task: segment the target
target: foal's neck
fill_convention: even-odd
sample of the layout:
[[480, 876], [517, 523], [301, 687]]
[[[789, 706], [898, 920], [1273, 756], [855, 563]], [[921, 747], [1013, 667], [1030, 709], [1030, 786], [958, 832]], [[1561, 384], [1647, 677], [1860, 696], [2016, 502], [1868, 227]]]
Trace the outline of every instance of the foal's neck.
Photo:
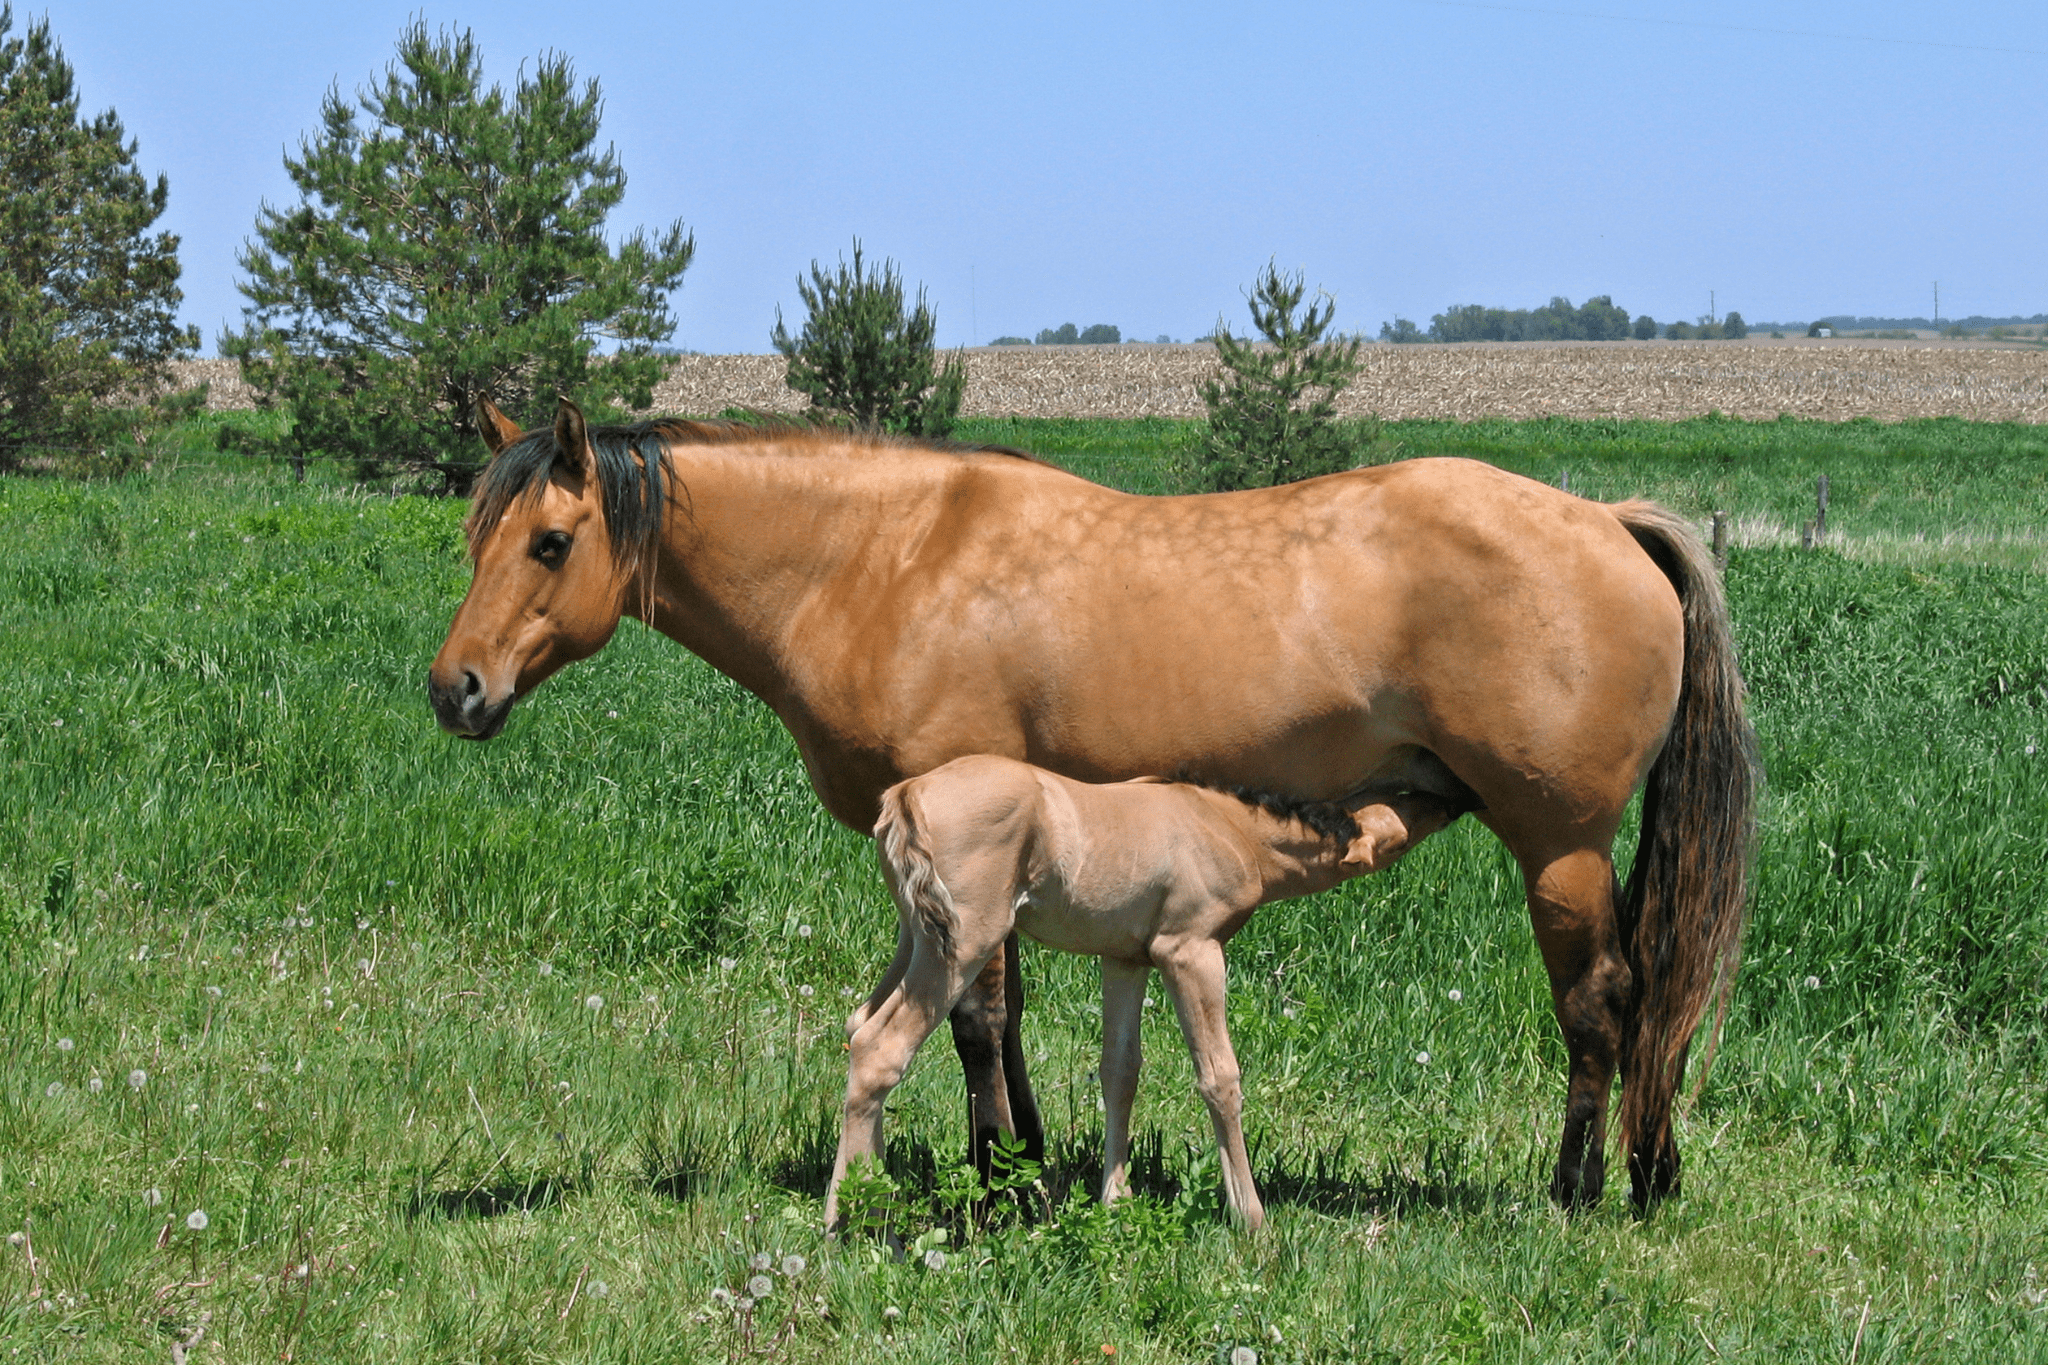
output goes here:
[[1231, 819], [1247, 845], [1258, 870], [1263, 899], [1272, 900], [1310, 894], [1340, 883], [1349, 875], [1339, 864], [1347, 849], [1343, 840], [1322, 834], [1297, 815], [1279, 815], [1251, 802], [1227, 796]]

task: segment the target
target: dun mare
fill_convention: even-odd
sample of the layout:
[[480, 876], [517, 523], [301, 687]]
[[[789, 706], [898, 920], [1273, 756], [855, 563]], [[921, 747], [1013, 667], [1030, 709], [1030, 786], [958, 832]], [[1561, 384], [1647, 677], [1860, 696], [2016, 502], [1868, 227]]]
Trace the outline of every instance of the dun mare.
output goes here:
[[[969, 753], [1007, 755], [1086, 782], [1176, 773], [1301, 800], [1412, 797], [1475, 813], [1518, 860], [1571, 1072], [1552, 1196], [1569, 1207], [1600, 1196], [1610, 1089], [1623, 1076], [1621, 1139], [1638, 1203], [1675, 1190], [1680, 1172], [1671, 1111], [1695, 1027], [1736, 966], [1752, 830], [1753, 748], [1721, 590], [1709, 557], [1679, 518], [1645, 502], [1600, 505], [1467, 460], [1413, 460], [1263, 490], [1169, 498], [1121, 495], [1009, 451], [945, 449], [879, 437], [682, 422], [591, 429], [567, 402], [550, 428], [524, 433], [486, 404], [481, 416], [493, 454], [468, 521], [475, 576], [428, 677], [437, 718], [451, 733], [481, 740], [500, 732], [514, 703], [562, 666], [599, 651], [628, 612], [673, 638], [762, 698], [794, 735], [816, 792], [836, 819], [867, 832], [888, 786]], [[1043, 1150], [1016, 1032], [1022, 1001], [1013, 940], [965, 994], [953, 1015], [978, 1153], [998, 1127]], [[1610, 856], [1628, 800], [1645, 789], [1640, 839], [1625, 893]]]
[[1174, 782], [1080, 783], [1011, 759], [983, 755], [960, 758], [885, 791], [874, 837], [899, 913], [898, 953], [868, 1002], [850, 1021], [849, 1074], [838, 1155], [824, 1206], [827, 1227], [837, 1224], [837, 1190], [853, 1161], [880, 1158], [883, 1106], [918, 1047], [1009, 936], [1019, 929], [1046, 945], [1101, 959], [1103, 1005], [1102, 1083], [1106, 1118], [1103, 1203], [1128, 1194], [1129, 1121], [1141, 1062], [1140, 1009], [1151, 969], [1158, 966], [1174, 1004], [1217, 1139], [1225, 1196], [1238, 1222], [1255, 1231], [1264, 1219], [1241, 1130], [1242, 1083], [1227, 1029], [1224, 946], [1257, 907], [1270, 901], [1308, 894], [1390, 865], [1416, 843], [1460, 814], [1432, 798], [1405, 795], [1296, 806]]

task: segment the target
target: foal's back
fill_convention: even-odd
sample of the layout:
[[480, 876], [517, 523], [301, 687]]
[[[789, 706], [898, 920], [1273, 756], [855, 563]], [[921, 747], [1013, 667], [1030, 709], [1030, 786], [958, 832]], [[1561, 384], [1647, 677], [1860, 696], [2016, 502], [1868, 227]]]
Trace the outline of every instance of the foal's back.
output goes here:
[[1249, 915], [1262, 894], [1259, 870], [1235, 799], [1191, 785], [1148, 780], [1111, 784], [1081, 783], [1013, 759], [982, 755], [960, 758], [903, 784], [900, 796], [958, 913], [1014, 914], [1016, 927], [1049, 946], [1080, 954], [1143, 962], [1152, 939], [1161, 933], [1214, 932], [1218, 917]]

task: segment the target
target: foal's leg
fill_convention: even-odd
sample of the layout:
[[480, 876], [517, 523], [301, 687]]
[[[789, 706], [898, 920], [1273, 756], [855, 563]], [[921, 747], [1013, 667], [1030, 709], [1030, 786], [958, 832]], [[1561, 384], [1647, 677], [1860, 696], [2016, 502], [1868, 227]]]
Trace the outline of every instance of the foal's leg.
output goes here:
[[871, 995], [847, 1018], [846, 1031], [849, 1040], [895, 990], [900, 983], [911, 959], [914, 940], [909, 924], [899, 910], [899, 935], [894, 957]]
[[900, 983], [853, 1035], [849, 1043], [849, 1072], [839, 1147], [826, 1199], [826, 1226], [831, 1229], [838, 1221], [837, 1191], [852, 1163], [862, 1159], [879, 1160], [883, 1152], [882, 1123], [885, 1100], [902, 1078], [912, 1057], [979, 969], [983, 955], [948, 961], [924, 941], [917, 941]]
[[1225, 1006], [1225, 964], [1222, 944], [1214, 939], [1180, 939], [1167, 946], [1154, 942], [1154, 960], [1171, 995], [1195, 1065], [1198, 1088], [1210, 1114], [1219, 1149], [1225, 1193], [1232, 1212], [1248, 1230], [1257, 1231], [1264, 1222], [1263, 1207], [1253, 1180], [1241, 1127], [1241, 1075], [1228, 1034]]
[[1129, 1122], [1142, 1060], [1140, 1034], [1143, 994], [1151, 969], [1149, 964], [1130, 964], [1102, 957], [1103, 1041], [1100, 1077], [1104, 1099], [1106, 1131], [1102, 1201], [1106, 1206], [1129, 1194], [1128, 1163], [1130, 1139]]
[[1552, 1199], [1567, 1209], [1590, 1204], [1600, 1199], [1604, 1184], [1607, 1112], [1633, 978], [1623, 955], [1615, 921], [1615, 877], [1610, 859], [1602, 848], [1584, 848], [1523, 866], [1532, 922], [1552, 988], [1554, 1006], [1570, 1059], [1567, 1106], [1558, 1162], [1551, 1188]]
[[1022, 1140], [1022, 1156], [1029, 1161], [1044, 1162], [1045, 1145], [1042, 1121], [1030, 1084], [1021, 1038], [1021, 1020], [1025, 1009], [1018, 934], [1013, 930], [1006, 938], [1001, 954], [1005, 967], [1004, 989], [1005, 1019], [1002, 1036], [1001, 1073], [1009, 1108], [1012, 1135]]

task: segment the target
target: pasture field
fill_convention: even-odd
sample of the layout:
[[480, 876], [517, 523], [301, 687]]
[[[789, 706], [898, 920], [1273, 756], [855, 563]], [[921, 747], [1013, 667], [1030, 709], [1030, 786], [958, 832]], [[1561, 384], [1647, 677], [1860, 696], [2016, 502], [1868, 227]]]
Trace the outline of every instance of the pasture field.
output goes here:
[[[826, 1244], [817, 1227], [844, 1080], [840, 1020], [887, 962], [895, 924], [867, 842], [824, 817], [778, 724], [739, 688], [637, 624], [522, 704], [502, 738], [467, 746], [434, 728], [422, 677], [466, 582], [457, 504], [385, 497], [210, 453], [203, 422], [186, 457], [119, 484], [0, 481], [0, 1222], [0, 1360], [387, 1361], [1576, 1361], [2001, 1361], [2048, 1358], [2048, 580], [2048, 440], [2031, 426], [1686, 422], [1387, 423], [1381, 455], [1467, 451], [1603, 498], [1641, 493], [1738, 526], [1727, 578], [1769, 779], [1745, 967], [1711, 1078], [1683, 1121], [1684, 1196], [1638, 1220], [1622, 1198], [1566, 1218], [1544, 1196], [1563, 1107], [1563, 1056], [1512, 866], [1484, 830], [1462, 821], [1387, 874], [1261, 912], [1232, 946], [1232, 1017], [1269, 1230], [1245, 1239], [1217, 1220], [1208, 1132], [1169, 1009], [1148, 1008], [1136, 1202], [1107, 1215], [1084, 1196], [1100, 1144], [1093, 965], [1028, 948], [1026, 1044], [1054, 1152], [1027, 1218], [963, 1223], [939, 1201], [964, 1149], [959, 1072], [941, 1033], [894, 1096], [889, 1127], [896, 1193], [869, 1191], [915, 1249], [899, 1261], [866, 1239]], [[1194, 428], [1164, 422], [978, 421], [963, 436], [1019, 443], [1113, 484], [1168, 488]], [[1828, 546], [1796, 548], [1817, 471], [1834, 481]]]

